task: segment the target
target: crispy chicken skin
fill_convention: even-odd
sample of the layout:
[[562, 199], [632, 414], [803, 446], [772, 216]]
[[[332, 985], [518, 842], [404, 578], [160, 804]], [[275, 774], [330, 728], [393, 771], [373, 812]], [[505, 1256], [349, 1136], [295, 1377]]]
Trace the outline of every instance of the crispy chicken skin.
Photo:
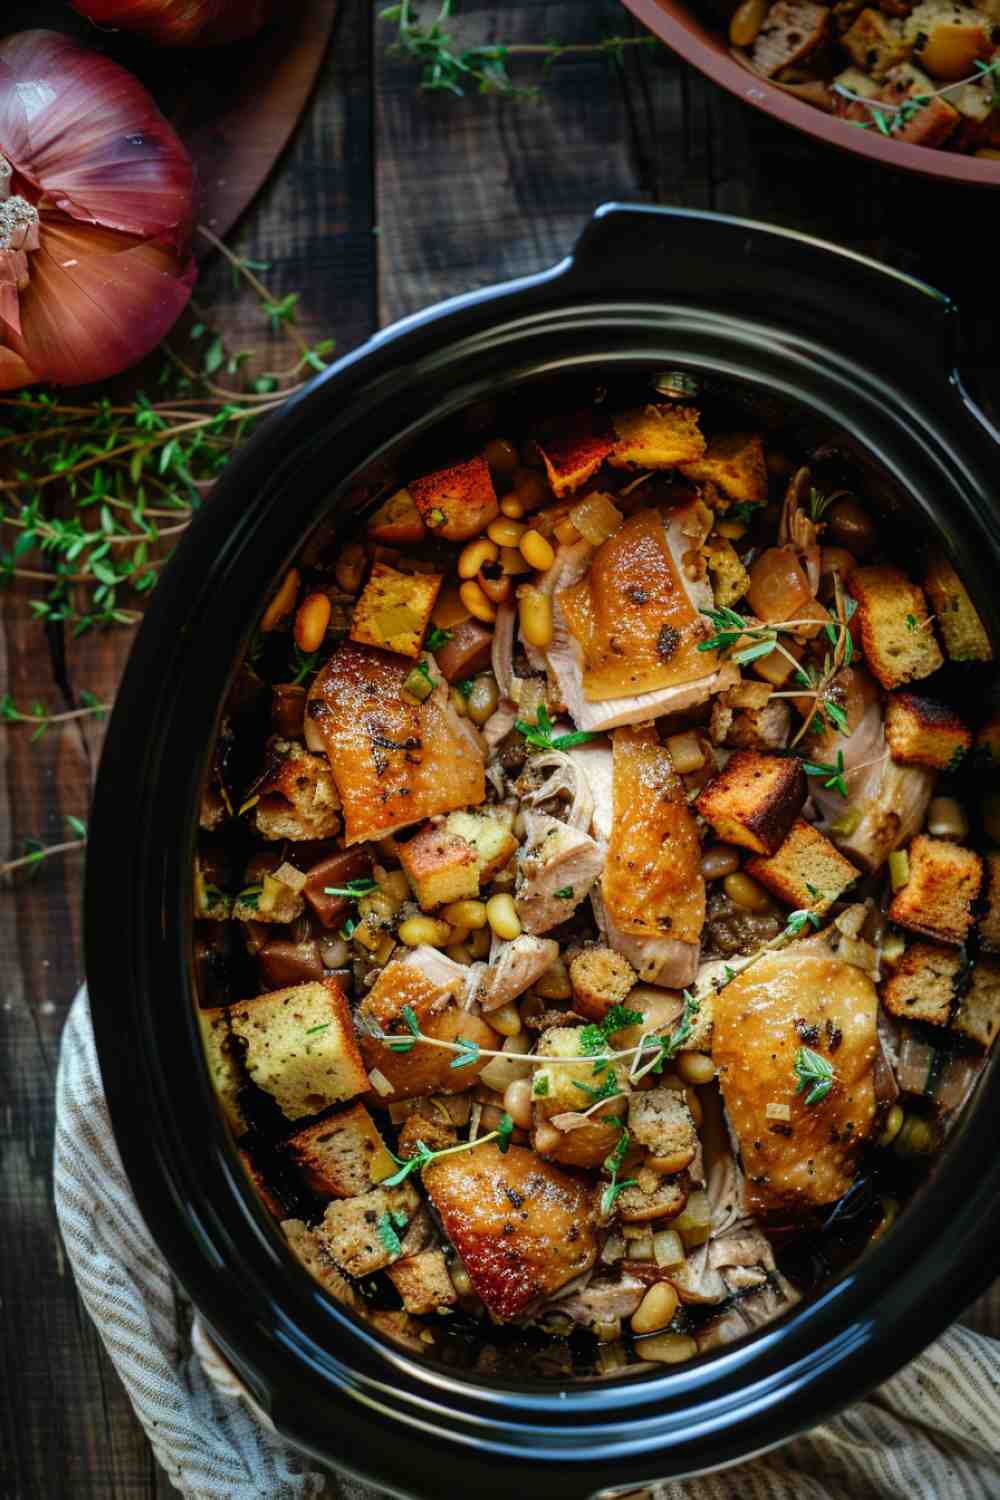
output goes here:
[[611, 946], [625, 955], [645, 980], [675, 985], [687, 983], [695, 971], [705, 912], [705, 886], [701, 871], [701, 853], [697, 825], [668, 752], [652, 726], [619, 728], [613, 734], [613, 821], [607, 861], [601, 883], [601, 898]]
[[642, 510], [630, 519], [596, 551], [588, 575], [558, 594], [559, 604], [570, 630], [582, 649], [584, 696], [591, 701], [620, 698], [700, 679], [716, 670], [716, 653], [697, 651], [708, 631], [690, 596], [690, 587], [677, 569], [663, 516], [656, 510]]
[[[752, 1213], [799, 1213], [837, 1201], [851, 1186], [859, 1150], [871, 1130], [876, 1113], [875, 1076], [878, 1000], [874, 984], [860, 969], [823, 954], [793, 949], [765, 954], [714, 997], [713, 1053], [731, 1125], [738, 1141], [748, 1184], [748, 1207]], [[806, 1103], [808, 1089], [796, 1094], [795, 1060], [804, 1045], [833, 1064], [836, 1080], [826, 1097], [811, 1105]], [[767, 1116], [768, 1105], [788, 1108], [788, 1119]]]
[[549, 1296], [595, 1263], [597, 1251], [593, 1189], [588, 1179], [549, 1164], [527, 1148], [511, 1146], [504, 1155], [491, 1143], [473, 1152], [442, 1158], [424, 1171], [423, 1184], [447, 1234], [466, 1267], [474, 1287], [491, 1314], [502, 1321], [515, 1318], [539, 1300]]
[[318, 676], [309, 693], [306, 712], [320, 733], [342, 801], [348, 845], [382, 836], [436, 814], [481, 803], [486, 795], [483, 746], [469, 722], [456, 716], [443, 683], [422, 704], [405, 699], [401, 688], [413, 665], [406, 658], [349, 641], [339, 648]]

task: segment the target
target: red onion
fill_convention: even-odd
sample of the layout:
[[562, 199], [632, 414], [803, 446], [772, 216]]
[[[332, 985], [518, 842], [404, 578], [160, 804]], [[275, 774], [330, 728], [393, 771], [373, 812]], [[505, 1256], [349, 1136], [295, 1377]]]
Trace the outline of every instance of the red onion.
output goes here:
[[0, 41], [0, 389], [10, 389], [41, 380], [62, 384], [80, 384], [103, 379], [135, 363], [162, 339], [186, 304], [195, 278], [189, 247], [194, 211], [194, 172], [186, 150], [142, 86], [120, 66], [56, 33], [35, 29]]
[[258, 31], [274, 8], [274, 0], [70, 0], [77, 11], [95, 23], [135, 32], [160, 45], [169, 46], [214, 45], [249, 37]]

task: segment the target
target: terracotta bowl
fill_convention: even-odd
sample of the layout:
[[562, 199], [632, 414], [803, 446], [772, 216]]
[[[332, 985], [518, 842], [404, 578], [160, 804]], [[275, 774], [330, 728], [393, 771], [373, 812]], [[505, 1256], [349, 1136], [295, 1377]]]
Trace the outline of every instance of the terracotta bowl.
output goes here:
[[711, 79], [743, 101], [813, 137], [864, 158], [941, 181], [1000, 188], [1000, 162], [892, 141], [876, 131], [860, 130], [795, 97], [747, 69], [730, 52], [724, 35], [709, 30], [698, 16], [698, 0], [689, 5], [683, 0], [622, 0], [626, 7], [669, 47]]

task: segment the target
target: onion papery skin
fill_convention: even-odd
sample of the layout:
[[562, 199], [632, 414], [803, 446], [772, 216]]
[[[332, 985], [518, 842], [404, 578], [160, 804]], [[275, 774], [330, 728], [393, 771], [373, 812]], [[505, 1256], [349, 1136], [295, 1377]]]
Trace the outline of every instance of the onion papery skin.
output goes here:
[[12, 191], [30, 201], [38, 211], [38, 248], [28, 255], [27, 283], [18, 293], [17, 316], [11, 316], [9, 291], [0, 306], [0, 388], [9, 389], [40, 380], [61, 384], [88, 383], [114, 375], [138, 361], [165, 336], [189, 299], [195, 276], [190, 247], [195, 207], [194, 168], [184, 147], [142, 86], [125, 69], [58, 33], [31, 30], [0, 41], [0, 152], [13, 165]]
[[274, 0], [71, 0], [73, 7], [81, 14], [98, 25], [119, 28], [136, 33], [159, 45], [183, 47], [216, 45], [244, 39], [255, 34], [275, 9]]

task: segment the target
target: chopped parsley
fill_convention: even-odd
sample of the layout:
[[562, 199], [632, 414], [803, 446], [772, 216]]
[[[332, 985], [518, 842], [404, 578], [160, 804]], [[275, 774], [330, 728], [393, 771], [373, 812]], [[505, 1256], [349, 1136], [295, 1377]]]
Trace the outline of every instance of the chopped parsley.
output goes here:
[[328, 1022], [324, 1023], [321, 1023], [306, 1030], [305, 1035], [310, 1036], [322, 1032], [329, 1028], [332, 1023]]
[[454, 637], [452, 631], [435, 627], [428, 634], [425, 641], [426, 648], [432, 652], [436, 652], [444, 645]]
[[550, 1081], [548, 1077], [540, 1074], [535, 1076], [533, 1083], [532, 1093], [534, 1098], [542, 1098], [547, 1097], [550, 1093]]
[[819, 914], [810, 910], [800, 909], [790, 913], [783, 935], [792, 936], [799, 936], [809, 923], [816, 929], [821, 927], [821, 918]]
[[402, 1245], [396, 1228], [393, 1222], [394, 1217], [403, 1219], [403, 1224], [399, 1227], [405, 1227], [406, 1220], [404, 1215], [393, 1215], [386, 1211], [379, 1220], [377, 1226], [377, 1231], [382, 1244], [390, 1255], [395, 1258], [401, 1255]]
[[615, 1097], [621, 1093], [614, 1070], [609, 1068], [599, 1086], [595, 1086], [573, 1079], [573, 1086], [586, 1093], [594, 1104]]
[[260, 896], [263, 891], [263, 886], [259, 884], [248, 886], [239, 892], [237, 899], [241, 904], [255, 910], [257, 909]]
[[834, 1068], [829, 1061], [808, 1047], [802, 1045], [797, 1052], [793, 1069], [797, 1081], [796, 1094], [808, 1089], [805, 1100], [806, 1106], [812, 1106], [822, 1101], [832, 1089], [835, 1077]]
[[574, 894], [574, 890], [572, 886], [566, 886], [554, 892], [554, 896], [558, 899], [567, 900], [572, 899]]
[[470, 698], [474, 684], [474, 679], [470, 678], [466, 678], [456, 683], [455, 686], [463, 698], [467, 700]]
[[626, 1027], [640, 1024], [644, 1018], [644, 1013], [629, 1010], [619, 1002], [612, 1006], [599, 1024], [589, 1024], [582, 1029], [579, 1039], [582, 1051], [585, 1055], [594, 1055], [603, 1049], [612, 1035]]

